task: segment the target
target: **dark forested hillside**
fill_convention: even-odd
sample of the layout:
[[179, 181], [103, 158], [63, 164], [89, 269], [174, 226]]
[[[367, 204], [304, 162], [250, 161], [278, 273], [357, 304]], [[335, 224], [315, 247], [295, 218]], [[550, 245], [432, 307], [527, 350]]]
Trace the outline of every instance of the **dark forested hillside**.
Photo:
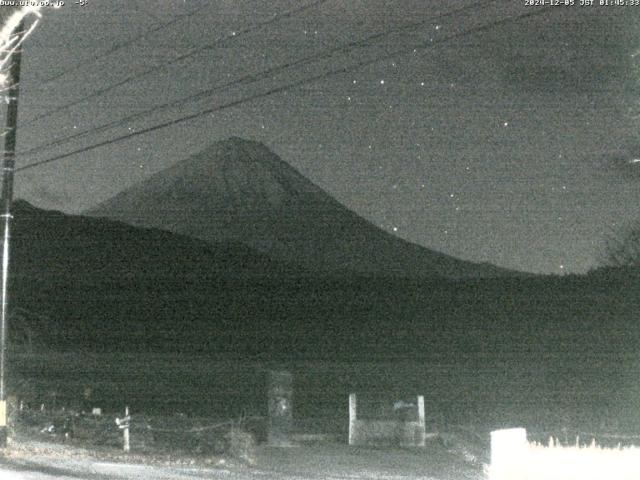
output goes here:
[[111, 221], [72, 216], [39, 210], [21, 201], [16, 206], [12, 264], [12, 305], [51, 319], [45, 340], [54, 347], [65, 348], [197, 351], [213, 354], [270, 355], [301, 357], [396, 358], [474, 351], [547, 353], [552, 352], [633, 351], [637, 344], [640, 278], [634, 271], [606, 270], [583, 276], [481, 279], [452, 281], [372, 277], [345, 273], [340, 276], [309, 275], [236, 244], [211, 244], [156, 230], [141, 229]]

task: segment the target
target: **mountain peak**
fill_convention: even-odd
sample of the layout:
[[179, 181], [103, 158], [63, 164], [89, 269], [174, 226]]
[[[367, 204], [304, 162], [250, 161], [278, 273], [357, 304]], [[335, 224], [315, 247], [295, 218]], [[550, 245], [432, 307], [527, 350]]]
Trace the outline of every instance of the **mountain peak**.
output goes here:
[[231, 241], [241, 242], [273, 258], [317, 270], [353, 271], [365, 274], [422, 277], [444, 276], [456, 278], [500, 275], [507, 272], [496, 267], [465, 262], [405, 241], [379, 229], [338, 202], [261, 143], [236, 137], [231, 137], [212, 144], [202, 151], [156, 174], [87, 212], [91, 215], [108, 217], [137, 226], [158, 228], [190, 236], [210, 242]]
[[[223, 150], [229, 153], [235, 153], [240, 154], [244, 153], [250, 155], [255, 152], [270, 153], [270, 151], [263, 143], [251, 140], [244, 139], [236, 136], [233, 136], [213, 143], [204, 149], [201, 153], [206, 152]], [[252, 156], [254, 161], [259, 159]]]

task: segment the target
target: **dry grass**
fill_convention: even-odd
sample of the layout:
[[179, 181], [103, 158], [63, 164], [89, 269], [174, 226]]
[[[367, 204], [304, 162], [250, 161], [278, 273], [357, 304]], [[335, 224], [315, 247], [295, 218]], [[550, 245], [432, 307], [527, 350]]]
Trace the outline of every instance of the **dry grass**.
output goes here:
[[549, 444], [545, 445], [536, 442], [527, 444], [512, 455], [508, 461], [496, 466], [492, 465], [487, 472], [490, 480], [600, 480], [604, 479], [619, 480], [635, 480], [640, 479], [640, 447], [630, 447], [605, 448], [598, 445], [594, 441], [589, 445], [562, 445], [556, 440], [550, 439]]

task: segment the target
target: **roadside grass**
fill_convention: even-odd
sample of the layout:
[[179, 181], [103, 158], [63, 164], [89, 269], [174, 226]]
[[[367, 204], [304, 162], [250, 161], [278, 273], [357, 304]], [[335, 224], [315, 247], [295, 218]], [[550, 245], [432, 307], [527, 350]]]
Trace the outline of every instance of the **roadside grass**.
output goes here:
[[514, 452], [508, 463], [492, 466], [485, 469], [490, 480], [600, 480], [604, 479], [619, 480], [637, 480], [640, 476], [640, 447], [603, 447], [597, 444], [594, 439], [589, 445], [579, 444], [579, 438], [575, 445], [563, 445], [556, 440], [550, 439], [547, 445], [536, 442], [527, 443], [521, 451]]

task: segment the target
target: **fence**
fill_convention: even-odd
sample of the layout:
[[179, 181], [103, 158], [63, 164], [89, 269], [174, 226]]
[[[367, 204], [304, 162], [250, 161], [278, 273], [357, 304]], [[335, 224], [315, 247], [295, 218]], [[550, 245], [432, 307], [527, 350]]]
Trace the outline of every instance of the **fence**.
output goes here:
[[575, 445], [562, 445], [551, 437], [547, 446], [534, 442], [528, 442], [526, 430], [522, 428], [495, 431], [491, 433], [491, 465], [488, 472], [490, 480], [599, 480], [607, 478], [618, 480], [637, 480], [640, 476], [640, 448], [630, 447], [604, 448], [596, 445], [595, 440], [588, 445], [580, 445], [578, 438]]
[[[349, 445], [373, 445], [393, 443], [402, 446], [425, 446], [426, 433], [424, 400], [424, 396], [418, 396], [416, 405], [397, 402], [394, 406], [395, 419], [359, 419], [357, 415], [357, 399], [356, 394], [349, 394]], [[417, 407], [417, 419], [411, 421], [407, 417], [407, 411]]]

